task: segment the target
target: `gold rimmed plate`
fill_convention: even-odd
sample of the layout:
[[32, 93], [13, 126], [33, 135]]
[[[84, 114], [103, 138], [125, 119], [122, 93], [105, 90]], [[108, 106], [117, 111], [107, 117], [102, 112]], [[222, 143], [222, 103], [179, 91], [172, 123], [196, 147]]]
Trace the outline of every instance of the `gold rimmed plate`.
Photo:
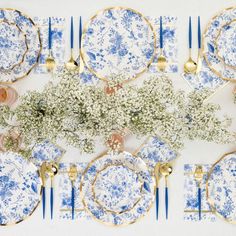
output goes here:
[[116, 226], [122, 226], [134, 223], [148, 212], [152, 205], [154, 199], [155, 189], [155, 182], [153, 176], [151, 176], [145, 163], [139, 158], [127, 152], [123, 151], [118, 153], [113, 152], [111, 153], [106, 153], [100, 156], [91, 162], [89, 164], [82, 176], [80, 188], [83, 204], [88, 213], [95, 219], [107, 225]]
[[22, 31], [26, 38], [27, 42], [28, 49], [24, 56], [23, 62], [17, 65], [10, 71], [5, 71], [0, 73], [0, 83], [12, 83], [29, 75], [33, 68], [37, 65], [42, 48], [41, 40], [40, 36], [39, 29], [35, 24], [31, 18], [19, 11], [15, 9], [5, 8], [0, 8], [0, 21], [5, 21], [11, 24], [15, 24]]
[[89, 70], [99, 78], [105, 81], [109, 81], [112, 75], [117, 74], [124, 74], [128, 81], [136, 78], [146, 71], [154, 59], [156, 44], [156, 36], [153, 27], [146, 17], [140, 13], [132, 9], [123, 7], [110, 7], [96, 13], [89, 21], [83, 31], [82, 40], [82, 45], [81, 54], [82, 58]]
[[0, 213], [0, 225], [3, 226], [11, 225], [19, 223], [23, 221], [30, 216], [34, 212], [38, 205], [41, 199], [41, 189], [42, 185], [41, 180], [39, 173], [37, 169], [33, 164], [17, 153], [11, 152], [0, 152]]
[[92, 184], [92, 188], [93, 196], [97, 204], [99, 205], [107, 211], [116, 214], [120, 214], [131, 210], [141, 199], [142, 192], [143, 188], [143, 182], [139, 178], [138, 173], [134, 170], [122, 164], [118, 164], [114, 165], [111, 164], [98, 171], [96, 175]]
[[216, 53], [217, 55], [225, 65], [235, 70], [236, 70], [236, 17], [235, 19], [231, 21], [231, 22], [224, 25], [222, 27], [219, 32], [219, 33], [216, 38]]
[[13, 70], [13, 68], [22, 63], [23, 63], [24, 59], [25, 56], [28, 50], [28, 46], [26, 36], [18, 26], [14, 23], [9, 23], [8, 21], [4, 20], [0, 20], [0, 31], [1, 35], [0, 40], [0, 49], [1, 47], [0, 54], [1, 59], [0, 64], [0, 70], [3, 71], [9, 71]]
[[[213, 17], [208, 24], [205, 31], [203, 35], [203, 55], [208, 66], [217, 76], [224, 80], [226, 80], [236, 82], [236, 71], [234, 68], [226, 66], [223, 59], [218, 56], [217, 51], [218, 51], [217, 47], [216, 40], [223, 26], [227, 25], [228, 24], [236, 19], [236, 7], [233, 7], [225, 9]], [[227, 37], [226, 40], [228, 40]]]
[[206, 196], [209, 203], [212, 209], [216, 214], [218, 216], [228, 222], [235, 224], [236, 222], [236, 151], [228, 153], [224, 155], [213, 165], [208, 174], [206, 182]]

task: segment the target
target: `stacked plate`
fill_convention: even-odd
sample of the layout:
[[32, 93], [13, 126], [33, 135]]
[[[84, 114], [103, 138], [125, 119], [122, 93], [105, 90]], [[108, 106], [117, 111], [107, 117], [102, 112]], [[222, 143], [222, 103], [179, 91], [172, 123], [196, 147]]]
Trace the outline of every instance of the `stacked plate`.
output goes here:
[[39, 31], [38, 27], [34, 23], [32, 19], [17, 10], [11, 9], [0, 9], [0, 54], [1, 58], [0, 65], [0, 83], [12, 83], [22, 78], [26, 77], [37, 63], [38, 61], [41, 50], [41, 43]]
[[151, 207], [154, 199], [155, 187], [155, 182], [153, 178], [150, 174], [147, 166], [142, 159], [134, 156], [127, 152], [122, 152], [120, 153], [108, 153], [101, 156], [94, 160], [89, 164], [82, 177], [80, 189], [82, 196], [82, 200], [85, 208], [92, 217], [101, 222], [110, 225], [118, 226], [130, 224], [135, 222], [147, 213]]

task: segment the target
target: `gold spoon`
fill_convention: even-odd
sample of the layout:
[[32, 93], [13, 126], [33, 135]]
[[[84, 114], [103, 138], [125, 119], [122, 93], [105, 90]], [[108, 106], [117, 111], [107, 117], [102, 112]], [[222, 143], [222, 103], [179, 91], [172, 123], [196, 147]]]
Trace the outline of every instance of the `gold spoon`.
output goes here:
[[160, 163], [157, 163], [154, 168], [154, 173], [156, 181], [156, 218], [158, 221], [159, 209], [159, 186], [160, 170]]
[[47, 166], [47, 172], [51, 180], [50, 196], [50, 204], [51, 212], [50, 210], [51, 214], [51, 219], [53, 219], [53, 204], [54, 206], [53, 195], [54, 195], [53, 192], [53, 180], [55, 176], [58, 172], [58, 166], [54, 163], [48, 163]]
[[69, 61], [65, 64], [67, 65], [65, 65], [67, 70], [73, 71], [77, 69], [78, 68], [78, 64], [77, 63], [74, 59], [73, 57], [74, 41], [74, 30], [73, 17], [71, 17], [71, 21], [70, 34], [70, 49], [71, 47], [70, 57]]
[[193, 61], [191, 53], [191, 47], [189, 50], [189, 57], [187, 61], [184, 65], [184, 72], [189, 74], [193, 74], [196, 73], [197, 69], [197, 63], [194, 61]]
[[77, 167], [74, 165], [73, 164], [70, 168], [69, 172], [68, 174], [71, 181], [72, 188], [71, 195], [71, 199], [72, 215], [72, 219], [74, 219], [75, 205], [75, 195], [74, 182], [76, 181], [78, 174]]
[[67, 65], [65, 65], [67, 70], [74, 71], [78, 68], [78, 64], [77, 63], [74, 59], [73, 54], [73, 49], [71, 49], [71, 53], [69, 61], [65, 64]]
[[165, 178], [165, 205], [166, 215], [166, 219], [168, 219], [168, 204], [169, 206], [168, 201], [169, 203], [168, 198], [168, 178], [170, 174], [171, 174], [173, 170], [172, 166], [168, 163], [163, 163], [165, 164], [161, 164], [160, 168], [160, 172]]
[[201, 220], [201, 183], [204, 175], [203, 170], [201, 165], [200, 165], [196, 167], [194, 174], [194, 179], [196, 180], [198, 187], [198, 206], [199, 220]]
[[195, 74], [197, 69], [197, 64], [194, 60], [193, 62], [192, 55], [192, 28], [191, 17], [189, 17], [189, 27], [188, 31], [189, 47], [189, 57], [187, 61], [184, 65], [184, 72], [190, 74]]
[[164, 56], [163, 54], [163, 50], [161, 48], [161, 53], [157, 60], [157, 66], [160, 71], [164, 72], [167, 65], [167, 60]]

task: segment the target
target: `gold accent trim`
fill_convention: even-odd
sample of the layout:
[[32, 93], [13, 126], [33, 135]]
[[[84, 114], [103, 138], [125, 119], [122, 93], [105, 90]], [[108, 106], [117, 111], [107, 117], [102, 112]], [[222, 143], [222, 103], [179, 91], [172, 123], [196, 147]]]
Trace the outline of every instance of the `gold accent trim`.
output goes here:
[[217, 14], [211, 18], [211, 19], [208, 23], [204, 32], [202, 36], [202, 43], [203, 41], [202, 50], [202, 54], [204, 57], [207, 64], [212, 71], [219, 77], [224, 80], [230, 81], [232, 82], [236, 82], [236, 76], [235, 74], [235, 78], [231, 79], [233, 78], [227, 78], [222, 76], [222, 73], [218, 72], [211, 64], [208, 60], [207, 57], [206, 52], [204, 52], [205, 50], [205, 46], [204, 46], [205, 44], [204, 39], [208, 29], [213, 21], [220, 15], [227, 11], [230, 11], [235, 9], [236, 7], [235, 5], [234, 7], [230, 7], [225, 9], [221, 11]]
[[17, 24], [8, 22], [7, 20], [0, 20], [0, 24], [3, 23], [8, 23], [6, 24], [15, 26], [20, 32], [22, 36], [23, 34], [24, 40], [24, 41], [26, 48], [25, 52], [23, 53], [21, 61], [13, 65], [10, 69], [4, 70], [4, 69], [0, 71], [7, 72], [12, 71], [15, 67], [20, 65], [24, 62], [25, 56], [27, 53], [29, 49], [27, 41], [26, 34], [21, 30]]
[[131, 208], [118, 212], [108, 209], [103, 204], [99, 203], [101, 202], [97, 199], [95, 191], [95, 186], [98, 176], [104, 171], [108, 168], [114, 166], [121, 166], [130, 170], [136, 174], [137, 175], [136, 171], [125, 165], [121, 164], [111, 164], [106, 166], [97, 172], [93, 182], [92, 183], [92, 191], [93, 197], [95, 202], [103, 208], [106, 210], [104, 211], [110, 212], [114, 214], [121, 214], [131, 210], [137, 205], [142, 198], [143, 182], [142, 183], [139, 179], [140, 185], [140, 197], [136, 201]]
[[101, 75], [95, 71], [90, 67], [88, 62], [86, 59], [85, 52], [83, 47], [85, 34], [88, 29], [90, 22], [94, 20], [98, 15], [106, 11], [111, 10], [129, 10], [141, 16], [150, 28], [152, 33], [153, 33], [153, 42], [154, 46], [153, 50], [153, 54], [151, 58], [144, 69], [138, 73], [133, 77], [129, 79], [124, 81], [123, 84], [134, 80], [140, 76], [145, 72], [146, 72], [152, 63], [155, 57], [156, 53], [156, 46], [157, 42], [156, 37], [156, 33], [153, 26], [149, 20], [141, 13], [131, 8], [119, 6], [115, 6], [117, 7], [110, 7], [97, 11], [96, 14], [91, 17], [87, 22], [83, 30], [81, 41], [81, 56], [82, 60], [90, 72], [94, 74], [96, 77], [105, 82], [109, 82], [109, 80]]
[[217, 43], [222, 32], [222, 29], [225, 27], [230, 25], [235, 22], [236, 24], [236, 17], [235, 19], [230, 21], [230, 22], [222, 26], [215, 40], [216, 50], [216, 54], [217, 56], [225, 66], [230, 68], [231, 69], [236, 70], [236, 66], [231, 66], [233, 65], [226, 64], [224, 60], [219, 54], [218, 44]]
[[206, 181], [206, 198], [209, 204], [216, 215], [220, 218], [224, 220], [229, 223], [234, 224], [236, 224], [236, 221], [232, 221], [227, 219], [228, 218], [224, 218], [218, 211], [217, 213], [217, 210], [214, 205], [214, 202], [211, 198], [210, 200], [209, 191], [209, 180], [211, 176], [211, 175], [213, 172], [216, 165], [220, 162], [226, 157], [229, 155], [236, 153], [236, 149], [235, 151], [229, 152], [223, 155], [219, 160], [214, 163], [208, 173], [208, 175]]
[[[93, 164], [96, 161], [102, 158], [106, 155], [108, 154], [108, 152], [104, 152], [90, 162], [87, 166], [83, 173], [81, 177], [80, 188], [80, 196], [82, 200], [82, 202], [84, 206], [84, 208], [89, 215], [96, 221], [104, 224], [105, 225], [115, 227], [121, 227], [133, 224], [135, 223], [147, 215], [152, 207], [155, 199], [156, 189], [156, 187], [154, 187], [154, 192], [152, 200], [150, 204], [150, 206], [145, 213], [140, 217], [133, 221], [124, 223], [125, 224], [119, 225], [115, 225], [111, 223], [105, 222], [104, 222], [101, 220], [100, 220], [93, 215], [88, 208], [84, 198], [85, 197], [83, 193], [83, 186], [84, 178], [86, 174], [89, 169]], [[151, 175], [152, 180], [155, 184], [155, 179], [153, 175]], [[131, 153], [130, 153], [135, 158], [139, 158], [137, 157]]]
[[[72, 210], [70, 209], [60, 209], [60, 212], [72, 212]], [[77, 212], [82, 212], [86, 210], [84, 209], [74, 209], [76, 213]]]
[[40, 183], [40, 192], [37, 204], [35, 206], [32, 210], [30, 214], [20, 220], [19, 221], [5, 224], [0, 224], [0, 227], [13, 226], [18, 224], [26, 220], [31, 216], [32, 216], [36, 209], [37, 209], [41, 202], [42, 196], [42, 190], [43, 186], [42, 184], [42, 180], [40, 176], [40, 173], [36, 166], [30, 161], [28, 161], [32, 166], [35, 170], [38, 175]]
[[[199, 211], [197, 210], [184, 210], [184, 213], [199, 213]], [[212, 213], [213, 215], [214, 211], [210, 210], [201, 210], [202, 213]]]
[[0, 80], [0, 84], [12, 84], [28, 76], [32, 70], [36, 67], [39, 61], [42, 50], [42, 40], [40, 34], [40, 30], [39, 28], [29, 16], [16, 9], [12, 8], [0, 8], [0, 11], [6, 11], [4, 10], [10, 11], [14, 11], [20, 14], [20, 15], [25, 17], [29, 19], [29, 20], [35, 28], [36, 28], [39, 41], [40, 48], [39, 49], [37, 55], [35, 64], [31, 66], [31, 67], [26, 73], [26, 74], [20, 77], [16, 77], [15, 76], [14, 81], [2, 82]]

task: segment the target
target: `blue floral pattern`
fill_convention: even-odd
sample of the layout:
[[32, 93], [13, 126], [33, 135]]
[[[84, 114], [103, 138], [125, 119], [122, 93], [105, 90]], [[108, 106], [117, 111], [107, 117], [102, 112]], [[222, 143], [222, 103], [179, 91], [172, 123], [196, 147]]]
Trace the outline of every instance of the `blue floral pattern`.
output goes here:
[[54, 144], [47, 140], [44, 141], [35, 145], [32, 151], [32, 155], [31, 160], [37, 167], [40, 167], [43, 162], [57, 162], [61, 159], [65, 152], [65, 150], [58, 146]]
[[[65, 18], [59, 17], [51, 17], [52, 29], [52, 52], [53, 56], [55, 59], [57, 68], [55, 70], [59, 71], [64, 67], [65, 59], [65, 47], [66, 49], [65, 40]], [[38, 65], [35, 69], [34, 71], [37, 75], [38, 74], [48, 73], [45, 64], [46, 59], [48, 56], [48, 18], [38, 17], [34, 17], [34, 21], [40, 28], [40, 32], [42, 44], [42, 49]]]
[[[59, 214], [60, 219], [69, 220], [73, 219], [72, 218], [71, 207], [71, 189], [72, 187], [71, 182], [69, 178], [68, 172], [70, 168], [71, 164], [69, 163], [60, 163], [59, 166], [59, 184], [60, 212], [60, 216]], [[87, 166], [87, 163], [72, 163], [77, 167], [78, 175], [76, 181], [74, 182], [75, 192], [75, 219], [86, 219], [88, 220], [92, 218], [87, 214], [87, 213], [84, 208], [81, 197], [80, 196], [80, 190], [79, 190], [81, 179], [82, 174]]]
[[93, 184], [94, 197], [98, 204], [99, 204], [108, 211], [119, 213], [130, 210], [140, 200], [141, 196], [141, 190], [142, 184], [139, 180], [138, 175], [132, 170], [123, 165], [115, 166], [110, 165], [106, 167], [96, 176], [96, 179]]
[[223, 60], [225, 63], [226, 64], [233, 67], [236, 67], [236, 17], [231, 23], [224, 26], [222, 28], [217, 39], [216, 45], [217, 43], [218, 56], [223, 59]]
[[84, 59], [87, 66], [100, 78], [107, 79], [113, 74], [125, 73], [128, 78], [133, 78], [141, 72], [145, 70], [152, 59], [155, 51], [154, 38], [154, 33], [147, 21], [142, 15], [130, 9], [118, 8], [111, 8], [99, 12], [96, 16], [92, 18], [86, 28], [82, 38], [82, 50]]
[[11, 24], [16, 24], [23, 33], [25, 34], [27, 41], [28, 50], [25, 55], [23, 63], [20, 64], [14, 67], [13, 70], [7, 72], [1, 73], [0, 80], [0, 82], [15, 82], [15, 81], [28, 75], [35, 65], [37, 64], [41, 49], [41, 43], [40, 39], [39, 30], [31, 19], [24, 15], [20, 12], [16, 10], [6, 9], [1, 9], [0, 12], [0, 21], [6, 21], [10, 23]]
[[221, 88], [227, 84], [227, 81], [223, 80], [218, 76], [212, 72], [212, 71], [208, 66], [205, 60], [203, 59], [202, 63], [202, 67], [200, 72], [196, 75], [197, 74], [193, 74], [183, 73], [182, 77], [184, 78], [193, 89], [198, 90], [207, 89], [211, 91], [211, 94], [214, 93]]
[[36, 168], [32, 163], [27, 161], [20, 155], [16, 153], [10, 152], [6, 152], [4, 153], [0, 153], [0, 225], [5, 225], [14, 224], [20, 222], [32, 214], [35, 209], [38, 205], [41, 199], [41, 180], [38, 172]]
[[205, 58], [208, 65], [212, 70], [215, 73], [220, 77], [225, 79], [234, 80], [236, 79], [236, 71], [235, 69], [231, 67], [227, 67], [224, 62], [217, 54], [217, 44], [216, 40], [223, 26], [228, 24], [232, 21], [236, 19], [236, 7], [232, 8], [230, 8], [223, 11], [218, 15], [211, 20], [204, 34], [204, 42], [203, 40], [204, 49], [203, 53]]
[[141, 158], [146, 164], [149, 168], [151, 170], [153, 170], [155, 166], [158, 162], [170, 162], [174, 160], [178, 157], [178, 153], [174, 152], [168, 145], [168, 144], [162, 141], [161, 138], [157, 137], [150, 137], [145, 143], [145, 144], [141, 146], [140, 150], [138, 151], [137, 156]]
[[217, 213], [230, 222], [236, 222], [236, 152], [227, 155], [213, 167], [213, 170], [208, 180], [208, 200], [213, 206]]
[[11, 70], [18, 64], [22, 61], [27, 50], [27, 47], [26, 38], [23, 32], [14, 24], [9, 24], [8, 22], [2, 21], [0, 23], [0, 58], [1, 56], [0, 65], [0, 70]]
[[[184, 212], [184, 220], [189, 221], [199, 221], [198, 206], [198, 185], [195, 179], [193, 174], [197, 165], [195, 164], [185, 164], [184, 167], [184, 210], [190, 212]], [[203, 179], [201, 184], [202, 208], [203, 211], [209, 211], [207, 212], [202, 212], [202, 217], [201, 221], [207, 221], [214, 222], [216, 218], [206, 198], [206, 182], [207, 174], [209, 170], [211, 167], [211, 165], [207, 164], [202, 165], [202, 166], [204, 174]]]
[[[164, 44], [163, 53], [166, 58], [168, 62], [165, 72], [173, 73], [177, 73], [178, 71], [178, 62], [177, 57], [178, 59], [178, 54], [177, 43], [178, 45], [177, 36], [177, 17], [171, 16], [163, 16], [163, 36]], [[159, 28], [160, 22], [160, 18], [147, 17], [153, 26], [154, 27], [157, 39], [156, 44], [157, 52], [152, 63], [149, 68], [149, 72], [154, 73], [155, 73], [159, 72], [157, 68], [157, 61], [158, 57], [160, 54], [160, 40], [159, 42], [160, 35], [159, 37], [160, 32]]]
[[[146, 165], [141, 158], [136, 157], [127, 152], [122, 152], [120, 153], [108, 153], [90, 163], [85, 172], [82, 179], [81, 185], [83, 202], [86, 206], [86, 210], [95, 218], [100, 221], [106, 224], [117, 225], [126, 225], [132, 223], [136, 221], [146, 213], [151, 207], [154, 199], [155, 187], [155, 182], [153, 176], [151, 176]], [[99, 172], [108, 166], [115, 166], [122, 165], [127, 167], [135, 172], [139, 180], [143, 183], [143, 187], [141, 193], [141, 198], [130, 210], [124, 211], [120, 213], [116, 213], [108, 211], [98, 203], [95, 199], [93, 189], [93, 184], [96, 177]], [[130, 199], [126, 195], [122, 195], [127, 197], [121, 201], [123, 205], [129, 206]], [[114, 169], [115, 171], [112, 180], [115, 180], [119, 169]], [[113, 210], [115, 206], [111, 203], [105, 202], [106, 206], [112, 206]], [[116, 201], [115, 198], [108, 198], [112, 201]], [[136, 186], [136, 181], [132, 184]], [[113, 185], [117, 182], [112, 181]], [[130, 188], [134, 188], [131, 185]], [[116, 190], [114, 194], [117, 194]]]

